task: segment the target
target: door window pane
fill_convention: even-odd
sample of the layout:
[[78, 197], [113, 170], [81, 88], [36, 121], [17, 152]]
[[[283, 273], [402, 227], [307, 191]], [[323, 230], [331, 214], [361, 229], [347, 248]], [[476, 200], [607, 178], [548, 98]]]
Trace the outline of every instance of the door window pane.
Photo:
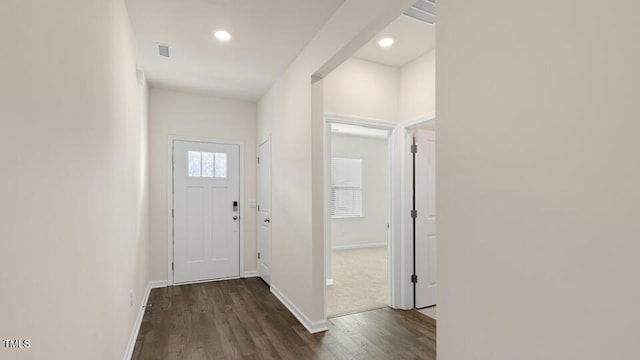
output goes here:
[[188, 176], [191, 177], [200, 177], [201, 175], [201, 152], [193, 151], [188, 151]]
[[188, 151], [188, 176], [191, 177], [220, 178], [227, 178], [227, 154], [225, 153], [197, 152], [199, 151]]
[[227, 176], [227, 154], [225, 153], [215, 153], [215, 177], [220, 178], [226, 178]]
[[202, 176], [204, 177], [208, 177], [210, 178], [214, 176], [214, 154], [209, 152], [203, 152], [202, 155]]

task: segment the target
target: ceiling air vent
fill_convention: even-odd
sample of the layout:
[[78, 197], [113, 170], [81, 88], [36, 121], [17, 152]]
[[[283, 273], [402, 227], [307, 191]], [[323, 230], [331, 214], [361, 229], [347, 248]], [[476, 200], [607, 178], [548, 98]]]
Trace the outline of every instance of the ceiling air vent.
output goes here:
[[430, 24], [435, 24], [436, 18], [436, 7], [435, 0], [420, 0], [417, 2], [403, 13], [406, 16], [419, 21]]
[[157, 44], [157, 55], [160, 57], [169, 58], [171, 57], [170, 46], [161, 44]]

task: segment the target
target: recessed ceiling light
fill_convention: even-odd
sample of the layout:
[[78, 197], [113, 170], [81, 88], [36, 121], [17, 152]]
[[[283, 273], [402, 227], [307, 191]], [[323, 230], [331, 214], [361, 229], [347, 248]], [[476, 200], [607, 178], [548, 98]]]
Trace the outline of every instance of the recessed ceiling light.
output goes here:
[[385, 48], [389, 47], [393, 45], [395, 41], [392, 37], [382, 37], [378, 42], [379, 46]]
[[218, 30], [216, 31], [215, 31], [214, 35], [218, 40], [223, 41], [225, 42], [230, 40], [231, 38], [231, 37], [230, 33], [224, 30]]

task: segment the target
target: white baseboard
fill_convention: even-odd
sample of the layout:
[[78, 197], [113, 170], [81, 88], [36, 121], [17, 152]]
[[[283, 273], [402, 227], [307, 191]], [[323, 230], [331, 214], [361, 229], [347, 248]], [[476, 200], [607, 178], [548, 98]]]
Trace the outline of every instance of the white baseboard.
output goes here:
[[258, 271], [257, 270], [254, 270], [250, 271], [245, 271], [243, 275], [243, 278], [258, 277], [259, 275]]
[[334, 280], [332, 279], [327, 279], [326, 281], [326, 285], [329, 286], [334, 285]]
[[386, 247], [388, 246], [387, 242], [381, 242], [379, 243], [366, 243], [362, 244], [344, 245], [340, 245], [332, 247], [333, 252], [334, 251], [349, 250], [357, 249], [374, 248]]
[[156, 288], [167, 287], [167, 280], [161, 280], [159, 281], [149, 281], [142, 300], [140, 305], [138, 314], [134, 323], [126, 353], [125, 352], [124, 360], [130, 360], [132, 356], [134, 351], [135, 345], [142, 322], [149, 296], [152, 289]]
[[271, 284], [271, 291], [278, 299], [298, 320], [310, 333], [315, 333], [329, 330], [325, 321], [313, 322], [307, 318], [305, 314], [300, 311], [290, 300], [275, 287]]
[[150, 281], [149, 284], [149, 294], [151, 289], [158, 288], [166, 287], [168, 286], [168, 282], [165, 280], [159, 280], [155, 281]]

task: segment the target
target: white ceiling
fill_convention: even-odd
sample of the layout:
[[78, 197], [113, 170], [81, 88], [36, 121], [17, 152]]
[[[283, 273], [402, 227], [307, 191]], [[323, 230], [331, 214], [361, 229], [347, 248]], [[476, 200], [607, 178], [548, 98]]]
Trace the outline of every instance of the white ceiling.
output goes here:
[[[180, 89], [234, 98], [256, 101], [264, 94], [344, 0], [273, 0], [267, 1], [245, 0], [126, 0], [137, 43], [138, 64], [145, 72], [150, 85]], [[224, 28], [232, 34], [232, 41], [220, 44], [211, 34], [217, 28]], [[161, 58], [156, 55], [156, 43], [171, 45], [172, 55], [171, 59]]]
[[[400, 16], [377, 36], [372, 39], [355, 54], [354, 57], [398, 68], [403, 66], [422, 55], [434, 49], [436, 44], [435, 35], [435, 25], [427, 24], [404, 16]], [[390, 36], [395, 39], [394, 45], [388, 48], [383, 48], [378, 45], [378, 40], [386, 36]]]

